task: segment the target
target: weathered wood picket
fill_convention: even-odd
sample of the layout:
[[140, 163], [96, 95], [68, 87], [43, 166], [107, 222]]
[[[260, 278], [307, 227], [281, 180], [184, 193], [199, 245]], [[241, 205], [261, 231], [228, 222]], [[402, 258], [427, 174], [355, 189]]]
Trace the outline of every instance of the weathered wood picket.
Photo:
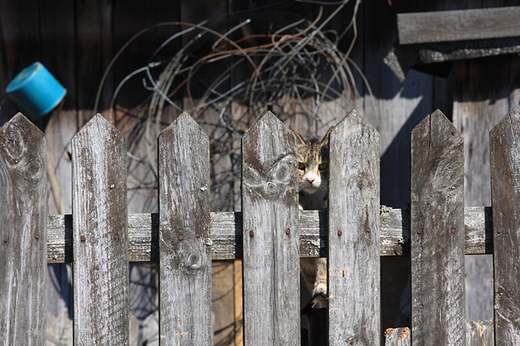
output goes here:
[[[299, 258], [328, 253], [329, 277], [329, 344], [334, 345], [380, 345], [380, 319], [380, 256], [412, 255], [412, 329], [387, 330], [387, 345], [474, 345], [520, 345], [520, 128], [520, 109], [514, 109], [491, 131], [491, 144], [493, 207], [464, 208], [463, 186], [464, 176], [463, 142], [460, 135], [439, 110], [425, 118], [412, 133], [411, 211], [379, 207], [379, 134], [355, 110], [348, 114], [331, 133], [329, 211], [299, 211], [297, 198], [295, 138], [271, 112], [260, 118], [243, 137], [242, 213], [209, 213], [209, 138], [186, 112], [160, 134], [158, 141], [159, 214], [128, 214], [126, 199], [126, 149], [123, 135], [98, 114], [75, 137], [72, 144], [74, 215], [46, 215], [46, 144], [44, 135], [20, 113], [0, 129], [0, 192], [5, 198], [0, 211], [0, 331], [3, 345], [44, 345], [46, 337], [46, 263], [73, 262], [74, 320], [74, 345], [129, 345], [128, 261], [160, 261], [160, 344], [165, 345], [211, 345], [211, 260], [243, 258], [244, 292], [244, 341], [246, 345], [300, 345]], [[495, 320], [491, 322], [465, 324], [464, 254], [494, 253], [495, 266]]]
[[412, 345], [465, 345], [465, 323], [464, 238], [464, 156], [462, 136], [440, 111], [436, 111], [418, 124], [412, 132], [411, 154], [411, 228], [412, 284], [411, 288], [412, 330]]

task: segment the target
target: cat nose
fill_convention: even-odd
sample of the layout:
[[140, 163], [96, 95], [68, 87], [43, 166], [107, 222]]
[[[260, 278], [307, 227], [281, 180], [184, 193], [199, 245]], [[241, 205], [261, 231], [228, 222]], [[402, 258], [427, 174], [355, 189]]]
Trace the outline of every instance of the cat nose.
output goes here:
[[306, 180], [310, 183], [312, 184], [315, 180], [315, 178], [313, 177], [307, 177], [307, 179]]

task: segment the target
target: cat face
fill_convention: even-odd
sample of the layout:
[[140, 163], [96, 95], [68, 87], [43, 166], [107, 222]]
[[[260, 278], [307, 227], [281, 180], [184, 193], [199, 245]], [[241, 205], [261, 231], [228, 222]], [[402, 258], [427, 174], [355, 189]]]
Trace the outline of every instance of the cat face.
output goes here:
[[313, 136], [305, 138], [297, 133], [294, 129], [291, 128], [296, 135], [297, 139], [298, 162], [299, 178], [299, 190], [311, 195], [316, 194], [322, 195], [326, 193], [328, 188], [328, 164], [329, 154], [328, 148], [329, 136], [332, 126], [325, 136], [321, 138]]

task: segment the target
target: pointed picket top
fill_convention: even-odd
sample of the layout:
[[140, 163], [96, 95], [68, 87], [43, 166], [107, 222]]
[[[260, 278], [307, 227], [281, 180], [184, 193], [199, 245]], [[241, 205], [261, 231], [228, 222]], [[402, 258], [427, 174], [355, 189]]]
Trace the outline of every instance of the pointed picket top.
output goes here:
[[269, 112], [260, 118], [255, 123], [242, 137], [242, 218], [244, 234], [243, 241], [244, 323], [244, 343], [252, 345], [300, 345], [299, 272], [299, 243], [297, 166], [296, 137], [273, 113]]
[[[464, 202], [464, 152], [463, 137], [441, 111], [437, 110], [419, 123], [411, 132], [411, 234], [412, 282], [411, 286], [412, 334], [412, 345], [464, 345], [466, 336], [464, 258], [465, 251]], [[440, 288], [432, 291], [431, 286]], [[432, 319], [431, 315], [439, 318]]]
[[263, 126], [273, 126], [268, 124], [277, 124], [275, 123], [281, 124], [284, 126], [282, 122], [270, 111], [269, 111], [257, 119], [256, 120], [245, 133], [244, 137], [250, 136], [252, 132], [256, 127]]
[[207, 136], [205, 132], [199, 125], [190, 115], [188, 112], [185, 111], [179, 115], [168, 127], [161, 131], [158, 137], [165, 136], [174, 131], [179, 127], [193, 130], [196, 129], [203, 132]]
[[38, 130], [43, 138], [44, 137], [44, 133], [32, 122], [31, 122], [23, 113], [19, 112], [18, 113], [2, 126], [2, 128], [9, 124], [18, 124], [18, 126], [26, 126], [30, 128], [38, 129]]
[[210, 189], [210, 161], [209, 138], [199, 125], [188, 113], [184, 112], [169, 126], [160, 133], [158, 140], [159, 219], [159, 259], [160, 281], [159, 306], [161, 345], [210, 345], [212, 339], [211, 318], [211, 246], [209, 193]]
[[14, 160], [16, 157], [20, 157], [25, 154], [27, 149], [35, 146], [46, 142], [44, 133], [26, 117], [20, 112], [19, 112], [0, 128], [0, 141], [4, 141], [8, 138], [9, 142], [5, 144], [3, 152]]
[[74, 136], [71, 143], [72, 165], [73, 243], [74, 262], [73, 267], [73, 325], [74, 339], [90, 345], [100, 344], [129, 345], [129, 268], [127, 218], [127, 152], [125, 136], [98, 113]]
[[[124, 138], [124, 135], [113, 125], [99, 113], [97, 113], [80, 129], [73, 139], [77, 136], [88, 131], [90, 131], [90, 128], [94, 127], [99, 130], [104, 129], [109, 132], [117, 132], [119, 136]], [[101, 139], [103, 137], [97, 136]], [[95, 129], [92, 131], [96, 131]]]
[[23, 114], [19, 112], [11, 119], [0, 128], [0, 156], [4, 156], [6, 164], [26, 181], [41, 180], [43, 175], [45, 179], [46, 169], [46, 141], [44, 133], [27, 118]]
[[46, 339], [46, 301], [47, 281], [47, 238], [46, 225], [47, 219], [46, 162], [46, 141], [42, 132], [22, 114], [18, 114], [0, 128], [0, 193], [2, 197], [2, 207], [0, 211], [0, 237], [3, 241], [0, 250], [0, 287], [3, 301], [0, 305], [0, 333], [5, 344], [44, 344]]
[[329, 273], [328, 291], [329, 297], [329, 345], [342, 345], [354, 340], [364, 345], [380, 345], [380, 246], [379, 217], [380, 175], [380, 135], [356, 110], [351, 110], [330, 133], [329, 185], [329, 255], [328, 259]]
[[[504, 137], [503, 135], [507, 130], [511, 131], [511, 135], [519, 133], [515, 132], [520, 128], [520, 108], [516, 107], [509, 111], [509, 113], [504, 116], [493, 128], [490, 132], [490, 137], [500, 140], [500, 137]], [[516, 136], [509, 136], [514, 140]]]
[[[258, 155], [257, 160], [264, 160], [264, 155], [270, 155], [275, 152], [271, 150], [282, 150], [280, 146], [284, 134], [289, 134], [292, 139], [294, 135], [285, 124], [278, 119], [272, 112], [269, 111], [259, 118], [257, 120], [246, 132], [242, 137], [243, 150], [247, 144], [249, 154], [254, 155], [251, 157], [256, 157], [255, 152]], [[265, 152], [266, 145], [272, 149]], [[270, 137], [274, 142], [269, 141]]]
[[379, 140], [379, 134], [375, 128], [362, 116], [359, 113], [356, 109], [352, 109], [336, 126], [331, 134], [332, 137], [334, 132], [347, 131], [350, 133], [357, 130], [362, 131], [370, 131], [375, 136], [374, 140]]
[[428, 152], [424, 152], [425, 156], [422, 156], [422, 159], [431, 161], [440, 159], [445, 155], [452, 153], [451, 148], [463, 146], [463, 137], [461, 134], [440, 110], [437, 110], [430, 115], [424, 118], [411, 132], [412, 142], [412, 146], [416, 143], [426, 141], [430, 145], [415, 146], [416, 149], [423, 150], [428, 150]]
[[493, 220], [494, 267], [495, 279], [494, 283], [495, 297], [495, 312], [494, 319], [496, 340], [505, 345], [520, 345], [518, 314], [520, 310], [520, 290], [518, 284], [520, 276], [517, 265], [520, 261], [520, 248], [512, 245], [520, 239], [520, 183], [520, 142], [518, 138], [520, 131], [520, 108], [514, 108], [505, 116], [501, 120], [490, 132], [490, 152]]

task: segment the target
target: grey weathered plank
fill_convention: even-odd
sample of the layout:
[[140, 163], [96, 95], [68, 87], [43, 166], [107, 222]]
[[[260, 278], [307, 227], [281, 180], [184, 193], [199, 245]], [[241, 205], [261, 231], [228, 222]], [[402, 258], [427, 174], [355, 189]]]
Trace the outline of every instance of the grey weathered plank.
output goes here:
[[[491, 205], [489, 134], [491, 130], [511, 108], [513, 104], [518, 106], [518, 100], [514, 100], [509, 91], [517, 89], [520, 82], [520, 65], [518, 61], [518, 56], [511, 55], [498, 58], [465, 60], [456, 62], [453, 68], [454, 75], [453, 96], [453, 124], [462, 134], [464, 138], [465, 162], [465, 170], [464, 197], [466, 206], [474, 206]], [[494, 314], [493, 303], [494, 298], [493, 279], [493, 255], [486, 256], [466, 256], [465, 260], [466, 290], [466, 306], [467, 320], [485, 320], [492, 319]], [[480, 1], [473, 0], [467, 3], [477, 5]], [[491, 241], [493, 233], [491, 229], [489, 235]], [[487, 253], [492, 254], [491, 246]], [[465, 214], [465, 223], [469, 222]]]
[[400, 328], [388, 328], [385, 332], [385, 346], [411, 346], [411, 330], [407, 327], [402, 327]]
[[98, 114], [85, 125], [72, 140], [73, 206], [73, 261], [74, 337], [74, 345], [129, 345], [129, 269], [127, 235], [126, 156], [126, 148], [125, 139], [119, 131]]
[[[466, 346], [494, 346], [493, 322], [490, 320], [486, 321], [482, 321], [476, 322], [472, 321], [466, 324]], [[390, 328], [385, 331], [385, 346], [410, 346], [412, 337], [410, 329], [406, 326], [401, 328]]]
[[161, 345], [210, 345], [212, 341], [211, 318], [211, 250], [209, 191], [209, 139], [199, 126], [187, 113], [183, 113], [167, 128], [162, 131], [158, 139], [159, 189], [159, 254], [160, 276], [160, 329]]
[[492, 207], [467, 207], [464, 209], [465, 237], [465, 255], [489, 254], [493, 253], [492, 219]]
[[380, 223], [379, 203], [380, 189], [380, 168], [379, 163], [380, 155], [379, 134], [370, 124], [354, 110], [349, 113], [335, 128], [330, 136], [329, 193], [329, 243], [328, 260], [329, 271], [328, 282], [329, 304], [329, 345], [355, 344], [360, 345], [380, 345], [380, 339]]
[[243, 163], [242, 172], [243, 264], [244, 300], [244, 341], [246, 345], [300, 345], [299, 256], [298, 194], [296, 153], [295, 136], [269, 111], [263, 116], [247, 131], [242, 140]]
[[[242, 259], [242, 212], [212, 212], [210, 225], [212, 244], [211, 248], [213, 260]], [[128, 215], [129, 258], [130, 262], [158, 261], [158, 213], [137, 213]], [[380, 224], [381, 256], [408, 256], [410, 251], [410, 217], [408, 208], [403, 210], [382, 206], [380, 214]], [[328, 217], [326, 211], [315, 211], [305, 210], [300, 212], [299, 222], [300, 228], [300, 257], [311, 257], [326, 256], [327, 248]], [[493, 249], [492, 236], [491, 207], [467, 207], [464, 214], [466, 235], [465, 244], [465, 254], [492, 254]], [[72, 263], [72, 215], [49, 215], [47, 221], [48, 244], [47, 259], [48, 263]]]
[[520, 132], [520, 108], [514, 108], [490, 131], [491, 161], [491, 182], [492, 186], [494, 253], [495, 329], [496, 343], [502, 345], [520, 345], [520, 270], [519, 266], [520, 260], [520, 220], [520, 148], [517, 136]]
[[412, 322], [413, 345], [465, 345], [464, 236], [464, 161], [462, 136], [439, 110], [426, 117], [412, 132], [411, 141], [412, 148], [411, 155], [412, 172], [411, 199]]
[[[472, 321], [466, 324], [466, 345], [471, 346], [494, 346], [494, 326], [492, 320], [488, 320], [484, 321], [477, 321], [479, 322]], [[496, 345], [502, 345], [501, 343]]]
[[402, 44], [410, 44], [455, 41], [510, 37], [520, 36], [520, 25], [518, 18], [520, 15], [520, 7], [510, 7], [448, 11], [427, 12], [419, 13], [402, 13], [397, 16], [398, 22], [399, 42]]
[[46, 228], [47, 215], [46, 200], [46, 142], [42, 132], [20, 113], [0, 128], [0, 193], [2, 197], [2, 206], [0, 210], [0, 296], [0, 326], [1, 344], [6, 345], [44, 345], [46, 338], [47, 278], [46, 247], [47, 243]]

